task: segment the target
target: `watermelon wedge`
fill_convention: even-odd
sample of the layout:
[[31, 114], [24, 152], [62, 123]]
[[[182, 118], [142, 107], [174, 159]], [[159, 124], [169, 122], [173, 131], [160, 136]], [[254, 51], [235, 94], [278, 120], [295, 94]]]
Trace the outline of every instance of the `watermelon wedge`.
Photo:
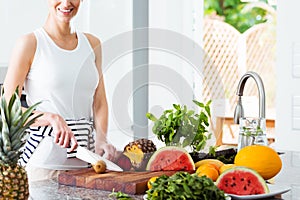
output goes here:
[[218, 178], [216, 182], [217, 187], [222, 190], [226, 193], [230, 194], [243, 195], [251, 195], [264, 194], [269, 193], [269, 189], [264, 179], [255, 171], [249, 168], [243, 167], [234, 167], [223, 172]]
[[151, 171], [191, 171], [195, 170], [195, 167], [194, 162], [192, 158], [188, 152], [183, 148], [175, 146], [167, 146], [159, 149], [155, 152], [154, 153], [149, 160], [147, 165], [146, 170]]

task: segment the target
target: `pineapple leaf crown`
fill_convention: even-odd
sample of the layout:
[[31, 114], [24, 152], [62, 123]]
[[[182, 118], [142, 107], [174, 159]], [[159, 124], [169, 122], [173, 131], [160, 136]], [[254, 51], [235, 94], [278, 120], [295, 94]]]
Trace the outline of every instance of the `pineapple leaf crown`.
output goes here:
[[29, 126], [33, 124], [36, 119], [41, 116], [41, 114], [30, 118], [33, 112], [36, 108], [40, 102], [37, 103], [31, 106], [24, 112], [22, 110], [21, 101], [19, 95], [19, 91], [18, 86], [7, 104], [4, 93], [4, 89], [2, 89], [0, 97], [1, 97], [0, 102], [0, 165], [7, 165], [12, 166], [17, 165], [20, 156], [22, 152], [22, 148], [27, 140], [24, 139], [26, 134], [26, 130]]

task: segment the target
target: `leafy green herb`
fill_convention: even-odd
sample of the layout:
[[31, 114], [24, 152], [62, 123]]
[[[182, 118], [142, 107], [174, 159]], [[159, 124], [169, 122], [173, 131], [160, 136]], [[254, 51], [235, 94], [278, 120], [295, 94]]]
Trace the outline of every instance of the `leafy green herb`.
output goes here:
[[241, 134], [242, 135], [248, 137], [246, 138], [251, 138], [249, 146], [250, 145], [256, 144], [255, 143], [255, 138], [258, 136], [264, 135], [262, 128], [259, 126], [255, 127], [257, 128], [249, 127], [242, 127], [243, 131]]
[[152, 188], [147, 191], [147, 199], [150, 200], [188, 200], [198, 199], [209, 200], [213, 199], [216, 200], [225, 200], [225, 195], [223, 191], [217, 188], [217, 187], [212, 180], [204, 176], [200, 177], [195, 173], [191, 174], [187, 172], [178, 172], [173, 175], [169, 177], [165, 175], [163, 175], [156, 179], [152, 184]]
[[243, 135], [246, 136], [255, 136], [262, 135], [263, 133], [263, 131], [261, 127], [260, 126], [256, 126], [258, 127], [254, 130], [253, 131], [253, 127], [248, 127], [250, 128], [246, 127], [242, 127], [243, 129]]
[[214, 156], [216, 156], [216, 152], [217, 146], [210, 146], [209, 149], [209, 155]]
[[173, 104], [173, 108], [164, 111], [162, 115], [157, 119], [152, 113], [147, 113], [146, 115], [148, 119], [154, 122], [154, 125], [152, 129], [154, 134], [158, 137], [159, 140], [163, 142], [168, 146], [172, 145], [184, 147], [191, 146], [192, 150], [197, 152], [201, 150], [205, 147], [207, 140], [211, 138], [211, 133], [208, 132], [209, 124], [209, 120], [211, 115], [210, 111], [210, 107], [211, 101], [209, 101], [205, 104], [194, 100], [193, 101], [196, 105], [200, 107], [200, 112], [196, 114], [194, 110], [188, 110], [186, 105], [181, 106], [177, 104]]
[[114, 188], [111, 194], [109, 194], [109, 197], [115, 197], [116, 199], [123, 200], [132, 200], [132, 198], [127, 194], [120, 191], [116, 192], [114, 190]]

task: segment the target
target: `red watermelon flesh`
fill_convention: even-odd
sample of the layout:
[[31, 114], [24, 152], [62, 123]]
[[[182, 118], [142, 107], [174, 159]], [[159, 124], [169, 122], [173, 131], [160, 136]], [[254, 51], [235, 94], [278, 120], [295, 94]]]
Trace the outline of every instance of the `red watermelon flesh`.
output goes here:
[[255, 171], [251, 169], [244, 167], [235, 167], [233, 168], [228, 170], [222, 173], [219, 177], [216, 182], [217, 187], [222, 190], [226, 193], [230, 194], [243, 195], [247, 195], [264, 194], [269, 192], [268, 186], [267, 185], [263, 178]]
[[155, 171], [190, 171], [195, 170], [195, 166], [193, 160], [189, 154], [186, 150], [180, 147], [170, 146], [166, 146], [168, 147], [163, 147], [158, 150], [153, 154], [149, 160], [146, 170]]

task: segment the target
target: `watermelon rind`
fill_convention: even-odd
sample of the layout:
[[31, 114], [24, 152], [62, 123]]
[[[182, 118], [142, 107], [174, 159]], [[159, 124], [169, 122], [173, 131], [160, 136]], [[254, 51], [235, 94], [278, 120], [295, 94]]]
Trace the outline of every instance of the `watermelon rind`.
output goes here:
[[[165, 170], [162, 168], [166, 168], [166, 170], [176, 170], [178, 167], [178, 172], [179, 171], [194, 171], [195, 169], [195, 165], [193, 160], [189, 153], [183, 148], [182, 147], [174, 146], [167, 146], [159, 148], [157, 151], [156, 150], [150, 158], [147, 164], [146, 169], [148, 171], [161, 171]], [[170, 159], [169, 160], [175, 161], [169, 164], [169, 166], [168, 167], [166, 162], [165, 164], [161, 159], [166, 157]], [[161, 165], [159, 166], [163, 169], [153, 169], [154, 164], [155, 165]], [[181, 166], [187, 166], [187, 168], [181, 169], [180, 170]], [[158, 160], [156, 159], [161, 158]]]
[[[257, 180], [259, 182], [250, 183], [254, 185], [259, 184], [263, 189], [264, 190], [261, 194], [265, 194], [269, 193], [269, 189], [265, 181], [261, 175], [259, 173], [252, 169], [246, 167], [238, 166], [226, 170], [220, 175], [216, 181], [216, 186], [217, 184], [218, 188], [223, 189], [222, 183], [224, 182], [223, 179], [232, 176], [233, 173], [249, 173], [254, 176]], [[234, 188], [235, 191], [236, 192], [231, 194], [237, 194], [239, 193], [238, 188]], [[229, 192], [224, 190], [224, 192], [229, 193], [231, 192]]]

